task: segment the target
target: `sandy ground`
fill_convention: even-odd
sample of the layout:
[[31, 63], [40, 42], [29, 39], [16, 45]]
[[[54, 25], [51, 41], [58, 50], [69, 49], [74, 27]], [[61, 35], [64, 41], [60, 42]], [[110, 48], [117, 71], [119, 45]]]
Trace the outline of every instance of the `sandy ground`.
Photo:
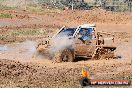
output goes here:
[[[117, 13], [109, 12], [102, 10], [96, 10], [96, 9], [92, 11], [72, 11], [64, 12], [64, 11], [48, 13], [49, 12], [37, 13], [32, 13], [20, 11], [14, 11], [6, 10], [0, 11], [2, 13], [9, 13], [9, 12], [16, 16], [12, 17], [14, 18], [0, 18], [0, 33], [3, 34], [7, 31], [12, 30], [25, 30], [25, 28], [32, 28], [30, 29], [39, 28], [49, 29], [53, 28], [52, 30], [54, 31], [64, 25], [69, 26], [75, 26], [79, 24], [88, 23], [96, 23], [97, 25], [97, 31], [102, 31], [115, 35], [115, 40], [116, 40], [115, 44], [117, 45], [117, 49], [115, 52], [116, 56], [117, 55], [122, 57], [117, 59], [104, 60], [106, 59], [98, 60], [77, 60], [76, 62], [68, 63], [70, 62], [64, 63], [54, 63], [46, 57], [42, 55], [36, 58], [32, 58], [32, 56], [36, 49], [35, 48], [36, 44], [35, 40], [28, 40], [33, 38], [29, 36], [23, 42], [13, 43], [8, 42], [10, 43], [3, 44], [3, 42], [1, 39], [0, 43], [0, 87], [3, 88], [25, 88], [23, 87], [30, 88], [82, 88], [79, 83], [79, 79], [80, 80], [82, 76], [81, 73], [81, 69], [86, 66], [89, 70], [91, 79], [125, 79], [132, 80], [132, 53], [131, 55], [132, 49], [131, 47], [132, 43], [132, 29], [131, 31], [132, 25], [131, 26], [132, 20], [132, 14], [128, 13]], [[124, 88], [126, 87], [131, 88], [132, 86], [126, 86], [120, 88]], [[109, 88], [105, 86], [102, 86], [98, 88], [100, 88], [104, 87], [105, 88]], [[112, 86], [110, 87], [117, 88], [116, 86]], [[49, 34], [48, 32], [47, 35]]]

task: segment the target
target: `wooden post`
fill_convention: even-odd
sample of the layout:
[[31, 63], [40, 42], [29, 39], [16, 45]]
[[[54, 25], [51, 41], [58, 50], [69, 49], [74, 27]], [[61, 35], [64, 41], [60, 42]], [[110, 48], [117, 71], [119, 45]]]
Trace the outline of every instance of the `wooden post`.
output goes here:
[[74, 10], [73, 0], [72, 1], [72, 10]]
[[131, 2], [129, 3], [130, 7], [130, 13], [132, 11], [132, 7], [130, 6], [132, 6]]

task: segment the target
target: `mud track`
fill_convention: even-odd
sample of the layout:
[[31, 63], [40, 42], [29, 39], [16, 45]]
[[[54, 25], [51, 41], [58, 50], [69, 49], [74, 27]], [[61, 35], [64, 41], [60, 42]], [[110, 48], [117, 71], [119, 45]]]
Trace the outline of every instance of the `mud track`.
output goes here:
[[[13, 86], [11, 87], [23, 87], [27, 86], [33, 88], [31, 87], [44, 88], [51, 88], [55, 86], [56, 88], [60, 88], [64, 87], [68, 88], [68, 87], [72, 88], [76, 88], [77, 87], [81, 88], [79, 81], [80, 80], [82, 76], [81, 74], [81, 70], [84, 66], [88, 68], [90, 73], [90, 77], [93, 79], [127, 79], [131, 80], [132, 78], [132, 63], [131, 54], [132, 50], [131, 47], [132, 41], [131, 41], [132, 36], [130, 33], [120, 32], [108, 32], [109, 34], [117, 36], [115, 37], [116, 41], [117, 49], [115, 53], [120, 56], [122, 58], [105, 60], [106, 59], [98, 60], [80, 60], [75, 62], [69, 63], [52, 63], [52, 60], [50, 60], [46, 57], [43, 55], [36, 58], [32, 58], [33, 53], [35, 52], [35, 48], [36, 42], [34, 41], [27, 41], [20, 43], [8, 44], [1, 46], [0, 56], [0, 75], [1, 83], [0, 81], [1, 87]], [[128, 50], [124, 50], [125, 47]]]
[[[131, 27], [132, 29], [131, 21], [132, 23], [132, 17], [131, 13], [117, 13], [109, 12], [102, 10], [96, 9], [92, 11], [70, 11], [64, 12], [64, 11], [48, 13], [49, 12], [37, 13], [32, 13], [23, 11], [7, 10], [0, 11], [2, 13], [10, 13], [14, 15], [13, 18], [0, 18], [0, 32], [1, 36], [0, 45], [0, 87], [3, 88], [9, 87], [10, 88], [25, 88], [23, 87], [32, 88], [82, 88], [79, 83], [80, 78], [82, 77], [81, 72], [82, 67], [87, 67], [89, 70], [91, 79], [127, 79], [132, 80], [132, 54], [131, 56], [132, 48], [131, 49], [132, 41], [132, 32]], [[97, 23], [97, 31], [103, 31], [115, 36], [115, 44], [117, 45], [117, 49], [115, 53], [122, 58], [105, 60], [106, 59], [98, 60], [79, 60], [75, 62], [69, 63], [54, 63], [46, 57], [42, 55], [36, 58], [32, 58], [33, 53], [34, 53], [37, 40], [45, 38], [50, 35], [52, 36], [57, 29], [64, 25], [69, 26], [74, 26], [85, 23]], [[128, 88], [131, 88], [132, 86], [128, 86]], [[34, 33], [28, 33], [32, 31]], [[102, 86], [105, 88], [107, 86]]]

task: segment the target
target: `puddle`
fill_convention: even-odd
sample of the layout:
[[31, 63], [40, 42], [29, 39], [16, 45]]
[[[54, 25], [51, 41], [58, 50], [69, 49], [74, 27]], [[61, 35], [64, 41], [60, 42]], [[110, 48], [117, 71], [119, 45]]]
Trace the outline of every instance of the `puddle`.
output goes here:
[[11, 22], [7, 21], [0, 20], [0, 27], [4, 26], [8, 26], [6, 25], [10, 26], [11, 24]]
[[5, 51], [7, 51], [7, 46], [5, 45], [0, 45], [0, 52]]
[[36, 50], [36, 42], [32, 41], [24, 41], [26, 42], [18, 43], [4, 45], [0, 45], [0, 55], [1, 53], [0, 58], [1, 59], [22, 59], [27, 60], [25, 59], [30, 59]]

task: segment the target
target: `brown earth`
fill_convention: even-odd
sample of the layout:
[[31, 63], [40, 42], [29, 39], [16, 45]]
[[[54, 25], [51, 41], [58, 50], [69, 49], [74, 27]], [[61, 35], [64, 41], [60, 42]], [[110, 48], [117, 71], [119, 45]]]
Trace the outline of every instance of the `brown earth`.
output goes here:
[[132, 15], [131, 13], [115, 12], [111, 12], [103, 10], [98, 9], [94, 9], [94, 10], [77, 11], [73, 11], [69, 10], [70, 11], [53, 10], [50, 11], [50, 10], [42, 12], [35, 13], [31, 12], [22, 11], [6, 10], [0, 11], [0, 13], [8, 13], [13, 15], [13, 17], [12, 18], [8, 18], [6, 19], [0, 18], [0, 28], [8, 29], [19, 28], [26, 28], [43, 27], [49, 27], [53, 28], [53, 27], [70, 26], [74, 26], [79, 25], [85, 23], [90, 23], [113, 24], [130, 24], [132, 20]]
[[[3, 39], [0, 40], [0, 87], [3, 88], [7, 87], [18, 88], [26, 88], [24, 87], [31, 88], [82, 88], [79, 83], [81, 77], [81, 69], [86, 66], [89, 70], [91, 79], [127, 79], [132, 80], [132, 54], [131, 56], [132, 48], [131, 49], [132, 41], [132, 24], [131, 26], [132, 20], [132, 13], [125, 13], [109, 12], [104, 10], [94, 9], [96, 10], [84, 11], [69, 11], [53, 10], [45, 12], [39, 12], [37, 13], [33, 12], [10, 10], [1, 10], [0, 13], [9, 13], [14, 16], [11, 18], [0, 18], [0, 35], [7, 35], [5, 40]], [[32, 58], [32, 56], [35, 51], [36, 42], [34, 40], [42, 39], [48, 36], [53, 36], [52, 34], [59, 28], [64, 25], [69, 26], [74, 26], [85, 23], [97, 23], [97, 31], [103, 31], [115, 36], [116, 43], [117, 47], [115, 54], [122, 57], [118, 59], [114, 59], [106, 60], [105, 59], [99, 60], [89, 60], [91, 59], [85, 60], [80, 58], [76, 62], [68, 63], [54, 63], [45, 56], [41, 55], [36, 58]], [[15, 31], [29, 31], [33, 30], [46, 31], [45, 35], [28, 35], [30, 34], [22, 35], [11, 35], [9, 34]], [[132, 87], [132, 86], [124, 86], [130, 88]], [[101, 87], [108, 88], [105, 86], [101, 86]], [[117, 86], [110, 86], [115, 88]]]

